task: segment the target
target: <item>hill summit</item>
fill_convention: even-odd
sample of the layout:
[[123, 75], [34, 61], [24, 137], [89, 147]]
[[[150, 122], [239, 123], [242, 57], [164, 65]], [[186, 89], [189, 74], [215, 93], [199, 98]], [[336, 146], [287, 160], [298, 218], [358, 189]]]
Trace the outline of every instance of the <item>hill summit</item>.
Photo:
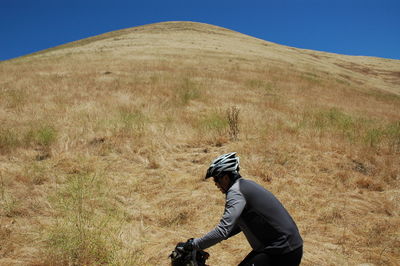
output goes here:
[[202, 23], [188, 22], [164, 22], [120, 30], [85, 39], [39, 52], [39, 54], [54, 57], [65, 55], [71, 56], [81, 54], [88, 56], [105, 55], [109, 54], [117, 58], [123, 58], [127, 59], [142, 57], [151, 60], [158, 60], [171, 58], [178, 53], [183, 60], [192, 60], [203, 57], [205, 61], [211, 57], [223, 58], [229, 62], [233, 60], [262, 61], [274, 62], [283, 66], [288, 65], [295, 66], [299, 69], [316, 69], [337, 75], [341, 80], [353, 81], [359, 84], [366, 84], [400, 95], [400, 69], [398, 60], [356, 56], [348, 56], [295, 48], [272, 43], [220, 27]]

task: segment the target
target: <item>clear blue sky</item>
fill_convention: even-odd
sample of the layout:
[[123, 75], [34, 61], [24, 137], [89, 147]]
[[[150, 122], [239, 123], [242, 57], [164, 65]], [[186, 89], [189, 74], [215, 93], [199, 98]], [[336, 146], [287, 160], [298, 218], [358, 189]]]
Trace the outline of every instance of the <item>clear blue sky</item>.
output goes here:
[[191, 21], [207, 23], [223, 27], [272, 42], [302, 48], [352, 55], [364, 55], [400, 59], [400, 0], [239, 0], [108, 0], [0, 0], [0, 60], [5, 60], [110, 31], [164, 21]]

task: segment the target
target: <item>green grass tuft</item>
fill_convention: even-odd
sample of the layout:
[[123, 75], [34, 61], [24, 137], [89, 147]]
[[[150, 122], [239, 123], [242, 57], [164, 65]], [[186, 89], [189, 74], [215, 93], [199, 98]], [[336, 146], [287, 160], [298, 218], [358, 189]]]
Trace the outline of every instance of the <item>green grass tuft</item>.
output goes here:
[[184, 78], [183, 82], [182, 83], [177, 89], [177, 96], [179, 100], [179, 101], [182, 105], [186, 105], [192, 100], [199, 99], [201, 95], [201, 91], [198, 84], [188, 78]]
[[377, 148], [381, 142], [383, 135], [384, 137], [384, 133], [381, 129], [377, 128], [370, 128], [372, 129], [368, 129], [365, 134], [363, 140], [366, 145], [372, 148]]
[[35, 130], [37, 131], [33, 133], [36, 144], [47, 147], [51, 145], [51, 144], [55, 142], [57, 134], [56, 129], [52, 126], [48, 125], [44, 125]]
[[212, 112], [200, 120], [200, 126], [202, 130], [209, 132], [214, 132], [220, 134], [226, 133], [227, 129], [228, 129], [229, 123], [227, 117], [223, 114], [219, 112]]
[[[343, 136], [347, 137], [350, 141], [354, 141], [356, 137], [357, 133], [357, 124], [359, 121], [355, 118], [343, 112], [336, 108], [330, 108], [332, 109], [318, 111], [318, 112], [311, 114], [311, 118], [310, 120], [311, 126], [315, 128], [321, 132], [328, 132], [326, 131], [336, 132]], [[307, 117], [310, 114], [306, 114]]]
[[397, 122], [393, 122], [387, 125], [385, 129], [385, 135], [388, 139], [388, 141], [389, 149], [395, 152], [400, 152], [400, 121], [395, 121]]

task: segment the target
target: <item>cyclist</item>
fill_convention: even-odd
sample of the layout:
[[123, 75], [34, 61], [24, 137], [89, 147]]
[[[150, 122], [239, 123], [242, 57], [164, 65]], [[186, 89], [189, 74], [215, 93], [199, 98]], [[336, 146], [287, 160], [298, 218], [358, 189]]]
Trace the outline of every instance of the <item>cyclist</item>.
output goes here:
[[213, 161], [207, 171], [205, 178], [213, 177], [215, 184], [222, 193], [226, 194], [226, 200], [224, 213], [218, 225], [211, 231], [202, 237], [188, 240], [184, 245], [185, 250], [202, 250], [214, 245], [235, 235], [240, 232], [244, 233], [253, 250], [249, 253], [239, 265], [281, 265], [286, 266], [299, 265], [303, 254], [303, 241], [296, 225], [292, 218], [280, 202], [272, 193], [253, 181], [242, 178], [239, 172], [239, 157], [236, 156], [236, 152], [231, 152], [220, 156]]

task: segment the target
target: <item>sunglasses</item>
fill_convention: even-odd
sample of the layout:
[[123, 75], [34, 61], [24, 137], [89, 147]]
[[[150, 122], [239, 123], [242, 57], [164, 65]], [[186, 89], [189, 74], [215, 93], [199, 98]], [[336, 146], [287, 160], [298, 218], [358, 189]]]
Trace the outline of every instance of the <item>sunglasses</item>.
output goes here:
[[213, 180], [215, 183], [219, 183], [220, 179], [219, 177], [213, 177]]

